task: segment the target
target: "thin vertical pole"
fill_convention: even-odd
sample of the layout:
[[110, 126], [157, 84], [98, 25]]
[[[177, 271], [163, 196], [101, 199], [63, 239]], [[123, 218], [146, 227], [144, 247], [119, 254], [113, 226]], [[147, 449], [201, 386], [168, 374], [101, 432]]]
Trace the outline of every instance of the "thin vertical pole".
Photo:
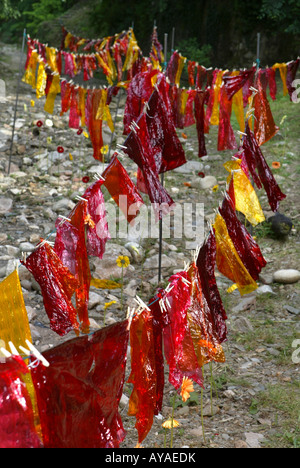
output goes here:
[[26, 31], [26, 29], [24, 29], [22, 46], [20, 58], [19, 69], [18, 80], [16, 98], [14, 116], [11, 145], [10, 149], [10, 153], [8, 167], [8, 172], [7, 170], [8, 175], [10, 174], [12, 155], [14, 138], [15, 134], [15, 127], [16, 121], [17, 111], [19, 96], [20, 83], [21, 79], [22, 62], [25, 45]]
[[175, 27], [173, 27], [172, 32], [172, 40], [171, 47], [171, 51], [174, 52], [175, 42]]
[[257, 70], [260, 66], [260, 43], [261, 33], [257, 33], [257, 61], [256, 59], [257, 65]]
[[[160, 284], [162, 277], [162, 245], [163, 229], [162, 212], [160, 212], [161, 218], [159, 222], [159, 266], [158, 277], [158, 281]], [[165, 70], [167, 66], [167, 55], [168, 39], [168, 35], [169, 34], [165, 33], [164, 38], [164, 46], [165, 66]], [[161, 176], [161, 184], [164, 188], [164, 173], [162, 173]]]

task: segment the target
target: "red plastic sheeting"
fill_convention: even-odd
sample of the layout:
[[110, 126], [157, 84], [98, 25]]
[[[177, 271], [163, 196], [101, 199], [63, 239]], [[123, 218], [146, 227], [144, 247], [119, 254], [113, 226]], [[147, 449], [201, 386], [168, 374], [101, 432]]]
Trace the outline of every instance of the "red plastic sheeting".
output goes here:
[[45, 448], [117, 448], [126, 436], [118, 409], [125, 378], [125, 371], [129, 333], [127, 330], [128, 320], [106, 328], [88, 337], [82, 337], [72, 340], [44, 353], [45, 357], [50, 364], [48, 368], [41, 365], [31, 370], [36, 393]]
[[169, 281], [173, 288], [167, 296], [168, 301], [164, 302], [169, 314], [170, 322], [164, 329], [164, 347], [165, 355], [169, 368], [169, 381], [178, 391], [181, 386], [184, 377], [188, 377], [203, 387], [203, 378], [201, 366], [199, 366], [189, 326], [187, 314], [189, 308], [191, 304], [191, 293], [189, 285], [182, 281], [182, 279], [190, 281], [187, 272], [182, 272], [171, 277]]
[[130, 330], [131, 362], [131, 373], [128, 382], [134, 385], [129, 402], [129, 407], [128, 416], [136, 416], [136, 428], [138, 432], [138, 440], [141, 444], [149, 432], [153, 423], [154, 414], [156, 414], [157, 400], [157, 390], [156, 361], [155, 357], [154, 344], [153, 327], [152, 318], [148, 311], [144, 311], [143, 313], [133, 319]]
[[244, 137], [243, 144], [244, 153], [247, 164], [254, 181], [259, 189], [264, 186], [271, 208], [275, 213], [279, 208], [279, 202], [287, 197], [283, 194], [274, 177], [272, 172], [267, 163], [257, 142], [253, 133], [250, 129], [248, 122], [247, 121], [245, 131], [247, 135]]
[[35, 430], [33, 410], [31, 400], [26, 385], [23, 381], [23, 375], [28, 373], [28, 368], [21, 357], [15, 356], [0, 363], [0, 448], [8, 449], [15, 448], [19, 449], [38, 448], [43, 448], [42, 444]]
[[46, 243], [37, 249], [27, 258], [26, 262], [22, 262], [25, 266], [33, 275], [35, 279], [40, 285], [44, 303], [45, 309], [50, 321], [50, 328], [62, 337], [73, 329], [78, 330], [78, 325], [76, 317], [76, 311], [71, 301], [71, 297], [78, 286], [76, 279], [62, 263], [60, 259], [49, 245]]
[[215, 273], [216, 263], [216, 241], [214, 233], [212, 231], [201, 248], [197, 260], [197, 264], [202, 290], [212, 315], [218, 337], [220, 343], [224, 342], [227, 338], [227, 328], [226, 324], [227, 316], [222, 301], [216, 281]]
[[144, 203], [144, 202], [137, 189], [133, 183], [127, 172], [118, 159], [115, 154], [106, 170], [102, 175], [105, 180], [103, 184], [107, 189], [114, 200], [124, 214], [128, 222], [131, 223], [139, 213], [139, 209]]

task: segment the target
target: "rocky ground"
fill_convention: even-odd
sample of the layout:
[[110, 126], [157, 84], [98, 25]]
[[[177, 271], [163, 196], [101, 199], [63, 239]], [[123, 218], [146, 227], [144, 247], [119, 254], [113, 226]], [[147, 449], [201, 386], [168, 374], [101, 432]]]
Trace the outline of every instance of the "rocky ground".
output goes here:
[[[300, 346], [299, 340], [300, 282], [289, 284], [274, 281], [274, 272], [284, 269], [299, 269], [300, 238], [299, 234], [300, 218], [298, 149], [300, 140], [299, 127], [299, 105], [279, 96], [277, 101], [271, 104], [277, 124], [286, 116], [278, 136], [264, 146], [263, 151], [269, 163], [279, 161], [282, 167], [276, 171], [276, 177], [288, 199], [281, 204], [280, 211], [292, 219], [294, 227], [288, 238], [283, 241], [275, 238], [268, 224], [261, 225], [253, 231], [269, 264], [262, 273], [258, 291], [242, 300], [238, 292], [229, 295], [225, 292], [231, 283], [218, 274], [218, 283], [228, 315], [229, 338], [225, 345], [226, 363], [212, 366], [213, 386], [211, 393], [210, 368], [205, 369], [205, 389], [203, 395], [204, 433], [203, 437], [200, 413], [200, 391], [199, 387], [187, 405], [177, 400], [175, 415], [180, 424], [175, 433], [174, 446], [229, 448], [280, 447], [291, 448], [300, 446], [299, 425], [299, 356], [295, 352]], [[89, 140], [68, 128], [68, 116], [59, 117], [59, 99], [53, 116], [44, 114], [44, 100], [37, 101], [28, 85], [21, 84], [10, 172], [8, 176], [16, 88], [18, 80], [19, 52], [13, 47], [1, 44], [0, 49], [0, 79], [5, 80], [6, 88], [0, 84], [0, 278], [4, 278], [14, 270], [23, 253], [30, 253], [41, 238], [47, 236], [53, 231], [58, 214], [66, 217], [76, 202], [75, 195], [82, 195], [87, 186], [81, 179], [89, 176], [91, 184], [95, 172], [102, 172], [103, 168], [93, 160]], [[189, 163], [178, 171], [166, 174], [165, 185], [177, 204], [192, 203], [204, 203], [203, 215], [205, 223], [214, 218], [214, 210], [222, 199], [222, 192], [226, 179], [226, 172], [222, 164], [232, 157], [232, 152], [217, 153], [216, 129], [212, 128], [207, 140], [208, 156], [200, 162], [197, 156], [197, 143], [195, 127], [185, 130], [187, 138], [181, 136]], [[145, 239], [138, 248], [139, 254], [128, 243], [130, 239], [112, 239], [107, 245], [107, 250], [103, 261], [91, 259], [91, 266], [94, 278], [120, 278], [120, 272], [114, 260], [121, 254], [127, 254], [132, 262], [125, 275], [124, 303], [130, 305], [136, 293], [146, 302], [152, 297], [158, 282], [157, 259], [159, 246], [157, 239]], [[39, 287], [24, 267], [18, 267], [34, 342], [41, 352], [73, 337], [60, 338], [50, 330]], [[93, 330], [125, 318], [125, 312], [120, 309], [121, 292], [101, 290], [91, 287], [90, 314]], [[170, 239], [163, 241], [163, 284], [191, 258], [190, 239]], [[156, 418], [152, 430], [144, 442], [144, 447], [164, 447], [164, 433], [161, 425], [172, 413], [171, 403], [174, 393], [167, 382], [162, 415]], [[123, 447], [135, 447], [137, 440], [134, 419], [126, 416], [130, 386], [125, 384], [121, 407], [122, 418], [128, 434]], [[122, 127], [123, 96], [116, 120], [116, 134], [113, 145], [124, 142]], [[134, 179], [136, 168], [125, 156], [121, 161]], [[198, 175], [199, 170], [213, 177], [205, 189]], [[267, 218], [271, 215], [266, 196], [261, 192], [259, 196]], [[36, 120], [42, 120], [44, 124], [37, 135]], [[104, 318], [104, 304], [116, 301], [108, 310]], [[105, 143], [110, 144], [112, 135], [106, 130]], [[56, 150], [58, 146], [63, 146], [65, 151], [61, 156]], [[112, 115], [116, 116], [116, 102], [112, 107]], [[217, 192], [211, 191], [214, 185], [220, 186]], [[111, 203], [109, 194], [105, 194], [107, 204]]]

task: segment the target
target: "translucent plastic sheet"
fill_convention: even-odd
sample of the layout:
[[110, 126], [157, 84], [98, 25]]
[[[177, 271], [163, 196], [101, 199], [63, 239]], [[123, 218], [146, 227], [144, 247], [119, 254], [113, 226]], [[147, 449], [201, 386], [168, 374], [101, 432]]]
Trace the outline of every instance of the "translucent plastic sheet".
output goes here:
[[198, 269], [196, 264], [192, 264], [188, 272], [188, 276], [191, 283], [191, 303], [188, 309], [187, 314], [190, 331], [199, 366], [202, 367], [209, 362], [213, 361], [220, 362], [225, 362], [225, 355], [219, 340], [213, 313], [211, 311], [202, 290]]
[[72, 340], [44, 353], [45, 357], [50, 364], [48, 368], [40, 365], [32, 370], [33, 379], [36, 390], [41, 421], [45, 448], [117, 448], [124, 439], [125, 433], [118, 409], [124, 384], [128, 342], [129, 334], [127, 330], [128, 322], [124, 321], [101, 330], [88, 337], [82, 337]]
[[231, 123], [232, 101], [228, 99], [225, 88], [223, 85], [220, 90], [220, 105], [219, 118], [218, 141], [218, 151], [228, 150], [232, 150], [237, 149], [237, 144], [236, 139]]
[[39, 62], [37, 77], [36, 88], [36, 95], [37, 99], [39, 99], [44, 96], [45, 96], [45, 92], [47, 81], [47, 74], [45, 68], [45, 66], [43, 62]]
[[163, 296], [165, 291], [160, 289], [158, 293], [154, 298], [149, 301], [152, 317], [154, 347], [155, 359], [156, 383], [156, 404], [155, 413], [156, 415], [160, 413], [162, 409], [164, 389], [165, 384], [164, 367], [163, 342], [163, 330], [169, 323], [169, 317], [166, 312], [161, 310], [160, 306], [159, 301]]
[[149, 106], [146, 113], [146, 119], [147, 127], [150, 139], [150, 143], [153, 149], [157, 171], [161, 173], [176, 169], [186, 163], [185, 153], [177, 134], [173, 119], [173, 114], [171, 104], [169, 98], [169, 87], [166, 81], [165, 77], [161, 77], [158, 83], [156, 89], [153, 93], [149, 102]]
[[188, 377], [198, 384], [203, 386], [203, 378], [201, 366], [199, 365], [190, 331], [187, 312], [191, 305], [191, 293], [189, 284], [182, 280], [190, 281], [187, 272], [182, 272], [171, 277], [169, 281], [173, 288], [167, 296], [168, 302], [164, 301], [169, 315], [170, 321], [163, 331], [164, 337], [164, 349], [165, 355], [169, 368], [169, 381], [178, 391], [181, 386], [184, 377]]
[[287, 64], [285, 63], [277, 63], [273, 65], [273, 68], [274, 70], [279, 69], [280, 75], [282, 81], [283, 89], [283, 94], [284, 96], [288, 94], [287, 81]]
[[275, 123], [266, 94], [264, 90], [260, 79], [258, 78], [256, 85], [258, 89], [258, 93], [254, 96], [254, 134], [258, 145], [261, 146], [274, 137], [279, 130]]
[[51, 80], [51, 85], [50, 83], [48, 94], [46, 90], [46, 92], [47, 96], [44, 108], [45, 112], [47, 112], [51, 114], [53, 114], [54, 110], [54, 106], [56, 97], [61, 91], [60, 81], [60, 77], [58, 75], [54, 75], [52, 79]]
[[266, 220], [256, 193], [248, 177], [241, 167], [241, 160], [236, 160], [234, 161], [230, 161], [224, 164], [225, 169], [231, 174], [229, 177], [227, 182], [229, 186], [229, 192], [232, 199], [235, 203], [236, 210], [241, 212], [251, 224], [255, 226]]
[[115, 155], [106, 170], [102, 175], [105, 179], [104, 186], [105, 186], [116, 203], [120, 208], [124, 214], [128, 222], [130, 223], [135, 219], [139, 212], [139, 208], [144, 204], [143, 200], [125, 169], [119, 161], [116, 155]]
[[155, 160], [154, 151], [151, 145], [146, 120], [145, 114], [142, 114], [138, 121], [139, 128], [135, 131], [132, 131], [126, 140], [125, 144], [126, 148], [124, 150], [133, 161], [138, 165], [142, 172], [149, 197], [155, 211], [156, 217], [157, 220], [169, 212], [174, 204], [173, 201], [160, 182]]
[[194, 109], [196, 122], [196, 126], [198, 139], [198, 155], [200, 158], [207, 155], [206, 145], [205, 140], [205, 112], [204, 105], [208, 95], [206, 91], [197, 90], [194, 102]]
[[[279, 202], [287, 197], [283, 194], [274, 177], [272, 172], [265, 159], [252, 131], [250, 129], [247, 121], [246, 128], [246, 135], [243, 142], [243, 147], [246, 161], [250, 172], [258, 188], [264, 186], [272, 211], [276, 212], [279, 208]], [[256, 168], [258, 172], [257, 176]]]
[[287, 64], [287, 70], [286, 83], [289, 95], [291, 100], [294, 92], [296, 89], [293, 85], [293, 83], [296, 77], [300, 62], [300, 57], [296, 60], [292, 61]]
[[50, 328], [59, 335], [63, 336], [70, 332], [73, 328], [78, 330], [78, 325], [76, 317], [76, 311], [70, 300], [78, 284], [74, 277], [64, 265], [51, 247], [47, 243], [37, 249], [27, 258], [26, 262], [22, 262], [33, 275], [35, 279], [40, 285], [44, 303], [45, 309], [50, 321]]
[[26, 66], [25, 73], [22, 79], [23, 82], [29, 85], [34, 89], [36, 89], [36, 73], [38, 62], [38, 55], [37, 51], [32, 49], [33, 48], [29, 48]]
[[152, 79], [157, 76], [158, 72], [157, 70], [152, 70], [152, 71], [140, 73], [135, 76], [132, 80], [128, 88], [124, 114], [124, 134], [127, 135], [131, 132], [130, 126], [132, 121], [136, 121], [144, 109], [144, 105], [149, 99], [153, 91], [153, 83]]
[[253, 279], [240, 258], [229, 235], [225, 222], [221, 215], [217, 214], [214, 226], [216, 241], [216, 246], [217, 252], [216, 259], [218, 270], [226, 277], [236, 284], [241, 294], [242, 295], [249, 294], [257, 289], [257, 284]]
[[105, 203], [103, 194], [101, 188], [104, 183], [101, 179], [89, 187], [83, 194], [83, 198], [87, 200], [86, 213], [84, 220], [84, 223], [86, 227], [86, 240], [87, 254], [90, 256], [94, 256], [102, 259], [105, 252], [106, 243], [110, 238], [106, 216]]
[[42, 444], [35, 429], [34, 422], [34, 415], [30, 397], [23, 379], [24, 375], [28, 373], [28, 369], [22, 358], [15, 356], [0, 363], [0, 448], [8, 449], [15, 448], [19, 449], [38, 448], [42, 448]]
[[31, 334], [29, 325], [27, 312], [25, 306], [23, 295], [17, 270], [15, 271], [0, 283], [0, 339], [4, 341], [7, 349], [9, 341], [12, 341], [16, 347], [22, 346], [26, 347], [26, 338], [31, 342]]
[[154, 415], [156, 412], [157, 401], [156, 396], [157, 379], [156, 374], [156, 364], [154, 348], [154, 342], [152, 318], [149, 312], [145, 311], [133, 319], [130, 329], [131, 363], [131, 373], [128, 382], [133, 384], [133, 390], [130, 397], [128, 416], [136, 416], [136, 428], [138, 432], [138, 440], [141, 444], [152, 427]]
[[255, 73], [255, 67], [254, 67], [248, 70], [241, 71], [237, 74], [227, 75], [223, 76], [223, 79], [227, 95], [229, 99], [232, 99], [235, 94], [241, 89], [242, 89], [246, 82], [252, 79]]
[[95, 160], [103, 161], [103, 156], [101, 152], [103, 145], [103, 139], [102, 132], [103, 120], [97, 120], [97, 114], [99, 107], [101, 103], [102, 95], [102, 89], [96, 89], [94, 90], [88, 90], [86, 102], [86, 106], [85, 110], [86, 116], [86, 122], [93, 147], [93, 156]]
[[199, 254], [197, 261], [197, 265], [202, 291], [204, 295], [212, 316], [219, 342], [220, 343], [224, 342], [227, 338], [227, 329], [226, 322], [227, 316], [222, 301], [216, 281], [215, 275], [216, 259], [216, 242], [214, 233], [212, 231], [201, 248]]
[[243, 263], [255, 281], [258, 281], [260, 273], [267, 263], [262, 254], [258, 245], [242, 223], [237, 218], [234, 205], [229, 198], [225, 198], [223, 202], [222, 206], [219, 210], [221, 215], [225, 221], [229, 235]]
[[70, 98], [70, 102], [69, 123], [69, 128], [78, 129], [79, 129], [80, 125], [79, 104], [79, 88], [73, 87], [72, 90]]
[[91, 277], [86, 241], [86, 226], [85, 221], [87, 217], [87, 203], [81, 200], [67, 217], [71, 220], [71, 224], [78, 230], [78, 237], [76, 253], [76, 272], [75, 277], [78, 284], [76, 291], [76, 307], [79, 320], [81, 324], [81, 328], [84, 333], [89, 333], [89, 323], [88, 310], [89, 296]]

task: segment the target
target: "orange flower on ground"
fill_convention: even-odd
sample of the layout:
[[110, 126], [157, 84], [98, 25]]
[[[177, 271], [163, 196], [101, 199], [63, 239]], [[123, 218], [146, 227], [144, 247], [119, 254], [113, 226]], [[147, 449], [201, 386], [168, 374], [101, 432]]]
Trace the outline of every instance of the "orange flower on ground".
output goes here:
[[272, 163], [272, 168], [275, 169], [279, 169], [281, 167], [281, 163], [276, 161]]
[[181, 393], [180, 394], [184, 403], [185, 402], [190, 398], [190, 393], [194, 392], [194, 389], [192, 380], [186, 377], [184, 377], [181, 389]]
[[184, 133], [182, 133], [182, 137], [185, 139], [187, 139], [188, 138], [186, 134]]
[[89, 225], [90, 228], [93, 229], [95, 228], [95, 224], [90, 215], [88, 214], [85, 218], [84, 223], [86, 224], [84, 225]]
[[174, 419], [170, 419], [166, 421], [162, 424], [162, 426], [163, 428], [168, 429], [179, 427], [180, 425], [178, 421]]

